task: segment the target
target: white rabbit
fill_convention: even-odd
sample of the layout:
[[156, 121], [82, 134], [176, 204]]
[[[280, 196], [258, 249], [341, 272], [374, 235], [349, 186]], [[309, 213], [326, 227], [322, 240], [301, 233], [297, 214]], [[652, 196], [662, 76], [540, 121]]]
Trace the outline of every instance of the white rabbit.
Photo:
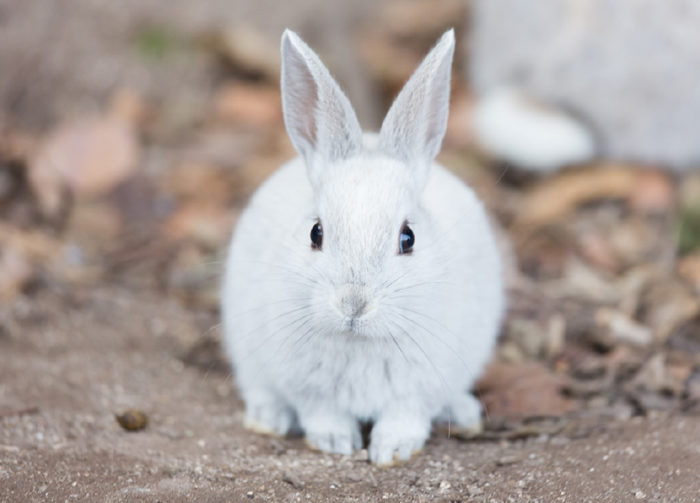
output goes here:
[[489, 357], [497, 335], [504, 303], [499, 255], [485, 212], [471, 190], [434, 161], [446, 130], [454, 39], [452, 29], [442, 36], [393, 103], [379, 134], [363, 135], [351, 105], [318, 57], [296, 34], [288, 30], [282, 35], [282, 97], [286, 128], [300, 157], [288, 162], [261, 186], [240, 218], [229, 250], [222, 303], [226, 346], [234, 365], [237, 384], [246, 406], [246, 426], [257, 431], [283, 435], [293, 428], [302, 428], [308, 444], [323, 451], [348, 454], [362, 447], [360, 422], [372, 423], [368, 457], [379, 465], [407, 459], [424, 445], [434, 420], [446, 420], [465, 427], [480, 425], [481, 405], [468, 391]]

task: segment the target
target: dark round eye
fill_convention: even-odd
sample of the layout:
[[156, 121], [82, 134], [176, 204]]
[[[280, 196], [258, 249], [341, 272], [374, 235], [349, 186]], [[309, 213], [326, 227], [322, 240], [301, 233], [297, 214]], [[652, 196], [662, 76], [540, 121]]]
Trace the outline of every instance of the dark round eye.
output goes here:
[[312, 248], [317, 249], [321, 249], [323, 237], [323, 230], [320, 222], [317, 222], [312, 228], [310, 233], [310, 237], [312, 244]]
[[410, 253], [412, 250], [415, 241], [415, 237], [413, 232], [410, 227], [405, 223], [400, 233], [399, 242], [399, 253], [402, 254]]

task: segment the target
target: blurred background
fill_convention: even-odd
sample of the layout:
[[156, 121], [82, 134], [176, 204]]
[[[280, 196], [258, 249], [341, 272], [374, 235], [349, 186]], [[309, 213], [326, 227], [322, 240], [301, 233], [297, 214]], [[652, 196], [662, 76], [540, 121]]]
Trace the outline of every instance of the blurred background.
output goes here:
[[[296, 30], [319, 54], [349, 96], [365, 129], [376, 129], [397, 92], [442, 31], [454, 26], [457, 38], [450, 121], [440, 160], [476, 189], [500, 229], [506, 263], [510, 307], [494, 362], [477, 389], [493, 420], [491, 431], [507, 431], [524, 418], [589, 413], [605, 420], [657, 413], [700, 411], [700, 64], [700, 7], [692, 1], [577, 1], [453, 0], [327, 1], [213, 0], [202, 2], [151, 0], [0, 0], [0, 354], [2, 379], [10, 383], [27, 361], [68, 345], [86, 329], [97, 350], [118, 342], [101, 340], [99, 323], [64, 328], [61, 319], [94, 309], [91, 298], [123, 298], [161, 314], [167, 301], [169, 321], [192, 315], [189, 325], [134, 327], [132, 318], [111, 310], [109, 322], [141, 351], [152, 351], [210, 372], [229, 372], [218, 349], [218, 289], [223, 254], [236, 219], [252, 191], [284, 161], [295, 155], [284, 130], [279, 95], [279, 38], [285, 26]], [[40, 391], [10, 385], [0, 388], [0, 407], [14, 410]], [[143, 375], [117, 393], [124, 405], [138, 395], [137, 386], [149, 386]], [[142, 346], [151, 332], [164, 335], [169, 342]]]

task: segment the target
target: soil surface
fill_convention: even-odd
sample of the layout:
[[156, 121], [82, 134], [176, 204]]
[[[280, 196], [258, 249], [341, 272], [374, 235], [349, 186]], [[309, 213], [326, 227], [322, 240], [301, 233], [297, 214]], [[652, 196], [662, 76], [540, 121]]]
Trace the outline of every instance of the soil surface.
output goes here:
[[[227, 368], [217, 364], [205, 369], [199, 362], [217, 362], [216, 320], [208, 315], [198, 315], [162, 298], [116, 286], [83, 291], [44, 291], [32, 299], [20, 299], [4, 314], [0, 343], [0, 501], [411, 501], [536, 501], [545, 502], [700, 501], [700, 417], [661, 414], [624, 421], [596, 422], [595, 426], [577, 434], [543, 434], [526, 440], [466, 441], [450, 438], [443, 432], [434, 434], [421, 454], [401, 467], [379, 469], [368, 462], [365, 450], [349, 458], [309, 451], [300, 439], [267, 438], [246, 431], [241, 427], [242, 406], [236, 395]], [[149, 424], [143, 431], [127, 432], [119, 426], [114, 415], [128, 409], [143, 410], [149, 417]]]

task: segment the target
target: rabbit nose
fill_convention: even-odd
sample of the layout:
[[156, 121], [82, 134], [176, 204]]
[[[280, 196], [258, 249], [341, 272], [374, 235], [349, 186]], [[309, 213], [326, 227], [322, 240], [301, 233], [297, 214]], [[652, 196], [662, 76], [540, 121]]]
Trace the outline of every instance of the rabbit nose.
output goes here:
[[355, 318], [362, 316], [367, 310], [369, 303], [364, 287], [354, 284], [345, 284], [338, 289], [336, 301], [336, 305], [340, 312], [345, 316]]

